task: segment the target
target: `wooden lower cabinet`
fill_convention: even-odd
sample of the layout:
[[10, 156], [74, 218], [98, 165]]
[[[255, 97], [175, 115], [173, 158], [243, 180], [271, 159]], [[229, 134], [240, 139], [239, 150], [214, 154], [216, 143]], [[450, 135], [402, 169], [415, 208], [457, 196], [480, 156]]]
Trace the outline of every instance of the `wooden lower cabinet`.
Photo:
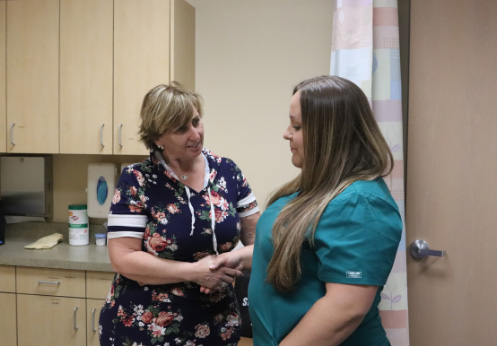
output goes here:
[[2, 345], [17, 345], [16, 326], [16, 297], [15, 293], [4, 293], [0, 292], [0, 339]]
[[85, 298], [85, 271], [59, 269], [25, 267], [17, 267], [16, 274], [16, 292], [18, 293], [53, 296], [81, 298]]
[[87, 309], [87, 346], [99, 346], [99, 320], [100, 312], [109, 291], [112, 280], [114, 276], [114, 273], [102, 272], [96, 272], [86, 271], [86, 287]]
[[4, 292], [15, 293], [16, 291], [15, 271], [15, 267], [11, 266], [0, 266], [0, 292]]
[[18, 341], [18, 346], [46, 346], [61, 345], [82, 346], [86, 346], [86, 304], [85, 299], [49, 296], [18, 294], [17, 299]]
[[15, 267], [11, 266], [0, 266], [0, 345], [17, 345], [16, 313], [15, 274]]
[[[0, 267], [0, 273], [12, 281], [15, 275], [15, 284], [5, 282], [0, 286], [0, 290], [6, 291], [15, 287], [17, 295], [13, 293], [0, 293], [0, 305], [3, 311], [10, 311], [10, 314], [0, 313], [0, 345], [35, 346], [52, 346], [56, 345], [71, 346], [99, 346], [98, 318], [113, 277], [114, 273], [27, 267], [18, 267], [14, 275], [13, 267]], [[4, 343], [4, 327], [6, 332], [14, 334], [6, 334], [8, 342]], [[16, 320], [15, 315], [17, 309], [17, 344], [16, 341]], [[4, 310], [3, 305], [9, 308]]]
[[86, 298], [95, 299], [101, 300], [102, 302], [107, 298], [113, 278], [114, 278], [115, 273], [105, 272], [98, 272], [86, 271]]

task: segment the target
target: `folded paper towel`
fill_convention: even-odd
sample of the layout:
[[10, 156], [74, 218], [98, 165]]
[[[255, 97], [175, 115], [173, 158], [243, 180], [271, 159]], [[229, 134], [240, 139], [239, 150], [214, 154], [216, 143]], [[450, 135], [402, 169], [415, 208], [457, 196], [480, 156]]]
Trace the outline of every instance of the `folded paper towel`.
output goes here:
[[24, 248], [29, 249], [48, 249], [54, 247], [58, 242], [62, 241], [63, 237], [63, 235], [59, 233], [53, 233], [53, 234], [43, 237], [39, 239], [35, 242], [31, 244], [24, 246]]

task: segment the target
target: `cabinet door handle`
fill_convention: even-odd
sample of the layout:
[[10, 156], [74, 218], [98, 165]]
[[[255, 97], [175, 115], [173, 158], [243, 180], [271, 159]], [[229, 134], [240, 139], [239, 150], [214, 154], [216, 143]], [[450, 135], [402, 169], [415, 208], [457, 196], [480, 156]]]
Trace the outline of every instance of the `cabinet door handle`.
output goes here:
[[122, 141], [122, 131], [123, 123], [120, 123], [119, 126], [118, 135], [118, 139], [119, 145], [122, 149], [123, 146]]
[[98, 330], [95, 327], [95, 314], [97, 309], [95, 307], [92, 311], [92, 330], [94, 333]]
[[38, 284], [41, 285], [54, 285], [58, 286], [62, 283], [59, 281], [46, 281], [38, 280]]
[[103, 142], [103, 133], [104, 123], [101, 123], [100, 128], [100, 144], [103, 148], [105, 146]]
[[78, 307], [75, 307], [74, 309], [74, 313], [73, 318], [74, 326], [73, 326], [75, 331], [76, 331], [80, 328], [77, 327], [77, 315]]
[[16, 145], [14, 141], [14, 133], [13, 135], [15, 123], [12, 123], [10, 129], [10, 137], [11, 145], [14, 146]]

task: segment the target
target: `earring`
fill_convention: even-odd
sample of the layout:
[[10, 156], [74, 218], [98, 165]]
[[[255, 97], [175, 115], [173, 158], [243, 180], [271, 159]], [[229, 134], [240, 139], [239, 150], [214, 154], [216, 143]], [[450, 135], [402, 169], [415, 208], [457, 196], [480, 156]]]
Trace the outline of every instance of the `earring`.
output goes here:
[[162, 151], [164, 148], [162, 145], [157, 145], [157, 148]]

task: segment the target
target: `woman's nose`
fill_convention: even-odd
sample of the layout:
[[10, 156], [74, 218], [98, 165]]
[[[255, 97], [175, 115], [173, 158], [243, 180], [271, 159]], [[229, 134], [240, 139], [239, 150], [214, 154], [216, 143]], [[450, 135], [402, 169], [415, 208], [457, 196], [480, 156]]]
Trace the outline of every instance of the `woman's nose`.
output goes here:
[[291, 135], [288, 127], [284, 132], [283, 134], [283, 138], [286, 140], [290, 140], [291, 139]]
[[197, 128], [192, 125], [190, 127], [190, 135], [191, 139], [195, 140], [199, 140], [201, 137], [199, 128]]

